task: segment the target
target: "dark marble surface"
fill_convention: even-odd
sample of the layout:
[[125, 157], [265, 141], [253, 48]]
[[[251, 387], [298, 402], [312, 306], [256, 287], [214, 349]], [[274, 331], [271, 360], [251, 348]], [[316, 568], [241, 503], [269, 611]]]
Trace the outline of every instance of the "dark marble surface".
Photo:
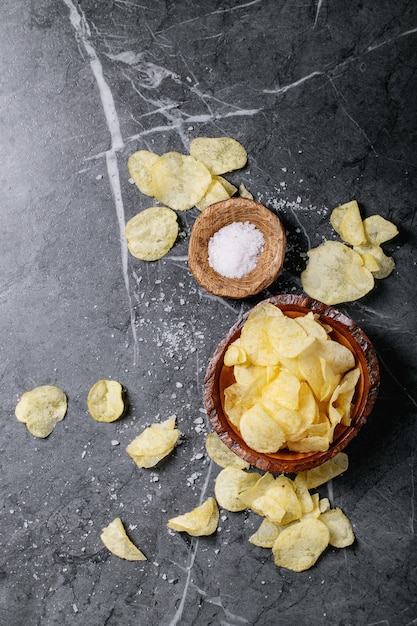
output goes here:
[[[416, 92], [417, 6], [416, 2], [319, 0], [302, 2], [264, 1], [36, 0], [30, 2], [2, 0], [0, 25], [1, 69], [0, 129], [2, 149], [0, 197], [1, 319], [1, 498], [0, 623], [8, 626], [63, 625], [297, 625], [304, 624], [405, 626], [417, 622], [416, 476]], [[306, 249], [334, 236], [328, 220], [332, 207], [356, 197], [364, 216], [378, 213], [398, 224], [400, 236], [383, 247], [397, 261], [394, 273], [360, 301], [337, 307], [352, 316], [371, 338], [380, 359], [382, 385], [376, 407], [360, 435], [349, 446], [350, 469], [320, 492], [347, 513], [354, 526], [357, 543], [345, 550], [328, 550], [312, 570], [298, 574], [275, 567], [269, 551], [254, 547], [246, 541], [259, 522], [254, 514], [221, 512], [220, 530], [210, 538], [193, 539], [167, 531], [166, 520], [212, 495], [217, 468], [204, 455], [204, 435], [210, 431], [203, 408], [202, 383], [207, 363], [218, 341], [245, 310], [271, 293], [301, 292], [300, 277]], [[123, 235], [125, 221], [152, 203], [129, 182], [126, 157], [136, 149], [187, 151], [191, 139], [199, 135], [236, 137], [248, 150], [248, 167], [229, 176], [232, 183], [244, 183], [256, 198], [278, 214], [287, 228], [288, 248], [284, 271], [276, 283], [256, 298], [240, 302], [212, 297], [197, 286], [187, 267], [187, 245], [197, 209], [179, 215], [182, 237], [163, 261], [146, 264], [129, 257]], [[34, 439], [14, 417], [15, 404], [24, 391], [42, 383], [62, 387], [70, 400], [66, 417], [47, 440]], [[176, 414], [184, 440], [169, 460], [156, 470], [138, 470], [124, 449], [147, 423]], [[130, 411], [120, 422], [95, 424], [86, 410], [86, 394], [97, 378], [118, 378], [129, 390]], [[99, 540], [100, 529], [119, 515], [149, 561], [132, 564], [110, 555]]]

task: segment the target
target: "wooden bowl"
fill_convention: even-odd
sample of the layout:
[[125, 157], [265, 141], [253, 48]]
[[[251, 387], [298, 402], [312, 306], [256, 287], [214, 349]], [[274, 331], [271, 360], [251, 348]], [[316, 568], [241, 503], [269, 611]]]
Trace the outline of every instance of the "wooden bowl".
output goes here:
[[[190, 269], [196, 280], [205, 290], [218, 296], [239, 299], [257, 294], [275, 281], [282, 269], [285, 254], [286, 242], [285, 231], [281, 222], [275, 214], [264, 206], [256, 201], [243, 198], [232, 198], [211, 205], [204, 210], [197, 218], [193, 226], [190, 238], [188, 254], [188, 261]], [[265, 241], [264, 249], [259, 258], [256, 266], [252, 271], [240, 278], [227, 278], [216, 272], [208, 263], [208, 244], [211, 237], [221, 228], [235, 222], [250, 222], [263, 233]]]
[[297, 473], [320, 465], [334, 456], [346, 447], [349, 442], [354, 438], [365, 423], [374, 405], [378, 392], [380, 379], [378, 361], [374, 348], [365, 334], [352, 319], [340, 312], [308, 297], [297, 295], [278, 295], [265, 300], [274, 304], [290, 317], [304, 315], [311, 311], [319, 315], [320, 321], [332, 327], [331, 337], [347, 347], [353, 352], [357, 365], [360, 369], [360, 375], [355, 392], [351, 417], [351, 425], [347, 427], [340, 424], [336, 427], [333, 442], [326, 452], [298, 453], [283, 449], [271, 454], [259, 453], [248, 447], [237, 430], [229, 421], [224, 411], [224, 389], [235, 381], [232, 368], [224, 366], [224, 356], [229, 344], [238, 338], [250, 311], [245, 314], [230, 330], [226, 337], [220, 342], [209, 363], [204, 382], [204, 395], [205, 407], [213, 429], [230, 449], [253, 466], [266, 471], [285, 473]]

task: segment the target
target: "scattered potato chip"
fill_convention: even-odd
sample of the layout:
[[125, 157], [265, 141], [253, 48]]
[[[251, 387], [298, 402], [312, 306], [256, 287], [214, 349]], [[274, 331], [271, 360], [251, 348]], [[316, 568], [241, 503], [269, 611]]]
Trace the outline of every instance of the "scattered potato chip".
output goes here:
[[190, 154], [195, 158], [205, 164], [212, 174], [218, 175], [245, 167], [247, 160], [247, 154], [245, 149], [237, 140], [227, 137], [212, 138], [206, 137], [197, 137], [192, 140], [190, 146]]
[[236, 467], [228, 466], [220, 471], [216, 478], [214, 490], [215, 496], [219, 506], [226, 510], [234, 512], [240, 511], [246, 508], [245, 503], [240, 498], [241, 493], [256, 484], [260, 477], [259, 473], [253, 472], [246, 472]]
[[175, 426], [176, 419], [172, 417], [161, 423], [155, 423], [146, 428], [127, 446], [126, 451], [139, 468], [148, 468], [153, 467], [159, 463], [165, 457], [172, 452], [179, 438], [179, 431]]
[[158, 155], [152, 152], [145, 150], [140, 150], [130, 155], [128, 159], [128, 168], [130, 176], [141, 192], [149, 196], [154, 196], [154, 190], [152, 182], [152, 167], [158, 158]]
[[330, 305], [357, 300], [367, 294], [374, 286], [374, 278], [371, 272], [365, 267], [361, 255], [341, 242], [327, 241], [319, 246], [308, 251], [308, 261], [306, 269], [301, 274], [301, 280], [303, 288], [307, 294], [316, 299]]
[[87, 407], [93, 419], [99, 422], [111, 422], [115, 421], [121, 417], [124, 411], [125, 407], [123, 396], [123, 388], [121, 384], [114, 380], [99, 380], [90, 389], [87, 399]]
[[276, 565], [297, 572], [305, 571], [314, 565], [320, 556], [328, 546], [330, 534], [328, 528], [322, 521], [312, 518], [307, 518], [289, 526], [280, 533], [274, 543], [272, 550], [274, 557], [274, 561]]
[[320, 515], [319, 520], [323, 522], [328, 527], [330, 535], [329, 542], [330, 545], [337, 548], [343, 548], [352, 544], [355, 539], [351, 523], [347, 517], [340, 508], [337, 507], [333, 509], [329, 508]]
[[215, 499], [210, 497], [202, 504], [191, 511], [182, 515], [170, 519], [166, 525], [171, 529], [180, 532], [186, 532], [192, 536], [207, 536], [213, 534], [217, 529], [219, 518], [219, 510]]
[[40, 438], [45, 438], [49, 436], [53, 430], [57, 422], [61, 421], [65, 416], [67, 409], [67, 399], [65, 393], [57, 387], [48, 385], [43, 385], [23, 393], [15, 409], [15, 415], [18, 421], [25, 423], [28, 430], [33, 436]]
[[368, 244], [361, 246], [355, 246], [354, 249], [363, 259], [365, 264], [376, 279], [383, 279], [389, 276], [395, 267], [395, 263], [393, 258], [386, 255], [378, 244]]
[[343, 452], [340, 452], [331, 459], [319, 466], [305, 471], [305, 476], [308, 489], [313, 489], [327, 482], [346, 471], [348, 468], [348, 458], [347, 454]]
[[161, 259], [173, 246], [177, 238], [179, 231], [176, 213], [167, 207], [160, 207], [154, 206], [146, 209], [137, 214], [126, 223], [125, 234], [129, 250], [134, 257], [146, 261], [153, 261]]
[[134, 544], [127, 535], [122, 522], [120, 518], [115, 518], [108, 526], [104, 528], [100, 536], [101, 540], [108, 550], [116, 556], [129, 561], [140, 561], [147, 560], [146, 556]]
[[[264, 496], [275, 481], [275, 477], [270, 473], [268, 472], [263, 475], [258, 474], [257, 479], [252, 481], [252, 484], [248, 484], [244, 489], [240, 491], [239, 496], [240, 499], [243, 504], [257, 514], [262, 515], [262, 500], [258, 507], [258, 500]], [[251, 474], [256, 476], [256, 472]]]
[[248, 469], [251, 465], [235, 454], [232, 450], [227, 447], [216, 433], [209, 433], [206, 438], [206, 449], [209, 456], [216, 464], [224, 468], [231, 466], [241, 469]]
[[363, 224], [366, 236], [367, 242], [374, 245], [379, 245], [395, 237], [398, 233], [397, 227], [391, 222], [379, 215], [372, 215], [364, 219]]
[[236, 187], [235, 187], [229, 183], [226, 186], [223, 181], [228, 182], [220, 177], [213, 177], [213, 178], [208, 188], [203, 197], [200, 201], [196, 203], [196, 207], [201, 211], [205, 209], [210, 205], [221, 201], [229, 199], [236, 191]]
[[251, 535], [248, 540], [249, 542], [258, 547], [267, 548], [272, 548], [276, 539], [282, 530], [283, 528], [265, 518], [261, 523], [256, 532]]
[[181, 211], [187, 210], [199, 203], [207, 191], [212, 181], [212, 176], [204, 163], [191, 156], [182, 154], [177, 152], [169, 152], [160, 156], [155, 162], [152, 167], [152, 183], [154, 191], [154, 196], [158, 201], [174, 210]]
[[366, 237], [364, 228], [359, 209], [358, 203], [354, 200], [333, 209], [330, 217], [330, 221], [334, 229], [341, 237], [344, 241], [352, 245], [363, 245], [366, 241]]
[[254, 198], [253, 194], [247, 189], [243, 183], [241, 185], [240, 183], [238, 190], [239, 192], [239, 196], [245, 198], [253, 200]]

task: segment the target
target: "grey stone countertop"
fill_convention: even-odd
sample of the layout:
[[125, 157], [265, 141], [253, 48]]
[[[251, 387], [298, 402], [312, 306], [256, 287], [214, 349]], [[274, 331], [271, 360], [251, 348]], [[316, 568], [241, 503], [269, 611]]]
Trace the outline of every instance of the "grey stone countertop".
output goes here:
[[[1, 490], [0, 623], [8, 626], [277, 625], [403, 626], [417, 623], [416, 469], [416, 127], [417, 3], [408, 1], [276, 0], [154, 0], [2, 0], [0, 29], [1, 65], [0, 131], [2, 148], [0, 197], [1, 319]], [[191, 509], [211, 495], [218, 468], [205, 454], [205, 435], [211, 431], [204, 408], [202, 386], [207, 364], [218, 342], [245, 311], [264, 298], [281, 293], [303, 293], [300, 280], [307, 250], [335, 236], [328, 219], [333, 207], [356, 198], [364, 217], [377, 213], [397, 224], [399, 235], [383, 247], [395, 260], [395, 270], [362, 299], [337, 306], [359, 324], [374, 343], [381, 369], [381, 388], [374, 410], [359, 435], [348, 445], [349, 470], [318, 491], [348, 515], [357, 541], [347, 549], [327, 549], [313, 568], [300, 573], [276, 567], [270, 551], [247, 542], [261, 520], [254, 513], [221, 511], [218, 531], [210, 537], [194, 538], [167, 530], [167, 519]], [[236, 185], [243, 183], [258, 200], [278, 215], [287, 229], [288, 247], [283, 271], [277, 281], [258, 296], [241, 301], [214, 297], [198, 286], [187, 266], [189, 236], [199, 210], [179, 212], [180, 237], [161, 261], [146, 263], [131, 257], [123, 234], [126, 221], [155, 202], [130, 182], [126, 158], [136, 150], [188, 152], [190, 141], [197, 136], [228, 136], [239, 140], [248, 152], [248, 166], [225, 176]], [[68, 398], [68, 413], [47, 439], [36, 439], [14, 416], [15, 405], [24, 391], [45, 383], [63, 388]], [[176, 415], [182, 443], [157, 469], [140, 470], [124, 450], [146, 425]], [[94, 381], [116, 378], [128, 389], [129, 411], [119, 422], [97, 424], [87, 412], [86, 397]], [[101, 529], [117, 516], [149, 560], [135, 563], [116, 558], [100, 542]]]

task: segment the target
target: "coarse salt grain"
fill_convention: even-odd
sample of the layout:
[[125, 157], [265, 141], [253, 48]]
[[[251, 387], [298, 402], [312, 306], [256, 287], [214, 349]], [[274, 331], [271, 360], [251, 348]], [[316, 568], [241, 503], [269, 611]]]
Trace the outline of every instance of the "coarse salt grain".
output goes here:
[[247, 274], [254, 269], [257, 263], [258, 259], [264, 248], [265, 240], [263, 234], [251, 222], [234, 222], [219, 229], [210, 239], [208, 245], [208, 261], [210, 266], [218, 273], [227, 278], [240, 278]]

